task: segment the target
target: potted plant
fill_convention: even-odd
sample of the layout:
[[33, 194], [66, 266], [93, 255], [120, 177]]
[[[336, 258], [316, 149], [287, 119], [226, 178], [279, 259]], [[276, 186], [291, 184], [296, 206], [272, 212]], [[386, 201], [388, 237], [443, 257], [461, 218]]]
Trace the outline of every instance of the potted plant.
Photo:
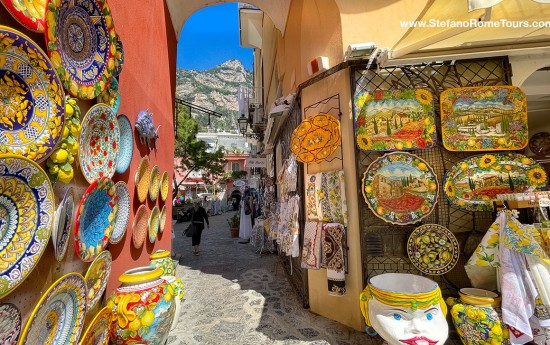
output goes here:
[[231, 237], [235, 238], [239, 236], [240, 217], [239, 213], [235, 213], [232, 217], [228, 219], [228, 223], [230, 227], [230, 229]]

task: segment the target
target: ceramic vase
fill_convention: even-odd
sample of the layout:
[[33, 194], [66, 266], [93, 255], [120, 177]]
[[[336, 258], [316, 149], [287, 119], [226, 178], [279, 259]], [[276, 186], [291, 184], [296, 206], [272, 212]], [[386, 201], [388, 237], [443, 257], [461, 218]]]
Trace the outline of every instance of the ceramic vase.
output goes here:
[[170, 275], [162, 276], [162, 278], [166, 280], [169, 284], [171, 284], [174, 290], [175, 294], [175, 314], [170, 330], [174, 330], [177, 326], [181, 309], [181, 305], [183, 301], [184, 293], [184, 287], [183, 283], [180, 279]]
[[150, 255], [150, 265], [163, 269], [163, 275], [168, 275], [175, 276], [176, 270], [176, 266], [171, 258], [170, 251], [164, 250], [158, 250]]
[[175, 302], [176, 296], [173, 286], [160, 277], [164, 274], [162, 269], [150, 266], [130, 269], [120, 276], [119, 280], [122, 284], [110, 297], [107, 305], [114, 313], [113, 321], [111, 325], [111, 345], [137, 344], [150, 345], [163, 345], [167, 339], [175, 314], [176, 306]]

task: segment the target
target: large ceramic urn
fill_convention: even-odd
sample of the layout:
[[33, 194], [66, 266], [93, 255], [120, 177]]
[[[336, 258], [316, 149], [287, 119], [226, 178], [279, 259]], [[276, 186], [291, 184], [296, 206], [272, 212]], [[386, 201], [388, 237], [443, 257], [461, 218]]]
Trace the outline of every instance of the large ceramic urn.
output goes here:
[[163, 271], [159, 268], [148, 266], [129, 270], [120, 276], [119, 280], [122, 284], [110, 297], [107, 305], [114, 313], [113, 321], [111, 325], [111, 344], [122, 345], [131, 344], [154, 345], [163, 345], [167, 339], [175, 314], [176, 305], [174, 301], [177, 297], [172, 284], [161, 278]]
[[184, 292], [184, 285], [180, 278], [176, 278], [175, 276], [166, 275], [161, 277], [166, 280], [170, 284], [171, 284], [174, 290], [175, 294], [174, 303], [175, 301], [175, 314], [170, 330], [174, 330], [177, 327], [181, 310], [181, 303], [183, 302]]
[[168, 275], [175, 276], [176, 272], [176, 267], [173, 260], [171, 258], [170, 251], [164, 250], [158, 250], [150, 255], [150, 265], [163, 269], [163, 275]]

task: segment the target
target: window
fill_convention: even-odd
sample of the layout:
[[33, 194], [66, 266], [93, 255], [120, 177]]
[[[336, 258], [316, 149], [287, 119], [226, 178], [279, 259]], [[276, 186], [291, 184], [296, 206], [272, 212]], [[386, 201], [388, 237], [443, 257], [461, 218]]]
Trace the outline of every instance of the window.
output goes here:
[[240, 171], [240, 163], [238, 162], [232, 162], [231, 165], [231, 170], [234, 171]]

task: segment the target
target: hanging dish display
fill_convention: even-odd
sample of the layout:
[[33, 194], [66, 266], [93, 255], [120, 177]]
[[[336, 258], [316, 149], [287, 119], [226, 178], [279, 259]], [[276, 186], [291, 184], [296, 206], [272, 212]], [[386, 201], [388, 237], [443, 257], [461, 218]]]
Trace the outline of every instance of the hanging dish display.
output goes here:
[[68, 187], [62, 200], [58, 207], [52, 233], [52, 240], [53, 240], [55, 256], [58, 262], [62, 261], [66, 253], [68, 247], [70, 234], [73, 224], [74, 202], [74, 192], [72, 187]]
[[37, 162], [41, 162], [46, 159], [55, 148], [63, 133], [63, 128], [65, 120], [65, 100], [61, 83], [50, 61], [40, 47], [24, 34], [0, 25], [0, 39], [2, 43], [0, 47], [0, 93], [1, 97], [0, 110], [0, 153], [12, 153], [23, 156]]
[[362, 193], [366, 203], [376, 216], [389, 223], [401, 225], [416, 223], [431, 213], [435, 207], [439, 189], [436, 174], [427, 162], [412, 154], [401, 152], [393, 152], [378, 158], [372, 162], [363, 175], [362, 186]]
[[46, 11], [46, 16], [48, 23], [45, 33], [46, 45], [50, 58], [55, 69], [58, 73], [65, 88], [70, 94], [81, 99], [94, 99], [104, 90], [108, 83], [115, 67], [115, 61], [113, 53], [116, 52], [116, 35], [113, 20], [106, 0], [61, 0], [59, 1], [50, 1]]
[[143, 244], [147, 236], [148, 232], [149, 211], [146, 205], [141, 205], [138, 209], [136, 213], [134, 218], [132, 239], [133, 243], [136, 248], [140, 248]]
[[403, 90], [377, 90], [371, 93], [367, 92], [357, 92], [354, 99], [355, 111], [355, 135], [358, 147], [365, 151], [384, 151], [425, 149], [434, 147], [436, 140], [436, 130], [434, 118], [433, 95], [428, 89], [405, 89]]
[[160, 187], [159, 185], [160, 191], [159, 189], [160, 196], [162, 201], [166, 201], [169, 191], [169, 178], [168, 173], [166, 170], [162, 175], [160, 182]]
[[117, 120], [120, 132], [119, 152], [119, 156], [117, 162], [116, 168], [116, 172], [120, 174], [124, 173], [129, 167], [132, 159], [134, 144], [133, 128], [127, 116], [122, 114], [117, 116]]
[[92, 310], [100, 300], [106, 288], [111, 270], [112, 260], [111, 254], [107, 249], [97, 256], [89, 267], [84, 278], [87, 286], [87, 310]]
[[149, 166], [149, 161], [147, 156], [143, 156], [141, 160], [135, 175], [135, 184], [137, 191], [138, 200], [143, 203], [146, 200], [149, 189], [151, 169], [150, 171]]
[[112, 77], [108, 85], [103, 92], [101, 92], [97, 98], [97, 102], [105, 104], [111, 107], [111, 108], [115, 114], [118, 112], [120, 105], [120, 97], [119, 86], [118, 82], [116, 78]]
[[96, 314], [86, 330], [83, 335], [79, 345], [108, 345], [110, 337], [109, 332], [113, 315], [112, 311], [107, 307], [105, 307]]
[[77, 273], [70, 273], [56, 280], [42, 296], [30, 316], [22, 333], [19, 345], [50, 344], [73, 344], [77, 343], [84, 325], [84, 320], [86, 312], [86, 285], [83, 277]]
[[32, 1], [18, 0], [1, 0], [4, 6], [17, 21], [26, 28], [32, 31], [39, 32], [44, 32], [45, 26], [47, 0], [36, 0]]
[[436, 224], [426, 224], [416, 228], [411, 234], [408, 239], [407, 246], [407, 251], [409, 258], [414, 266], [422, 273], [430, 275], [440, 275], [445, 274], [451, 270], [456, 264], [459, 258], [459, 244], [453, 233], [443, 226]]
[[158, 206], [155, 205], [152, 210], [148, 221], [148, 237], [150, 242], [153, 243], [155, 242], [158, 233], [160, 220], [159, 219], [159, 214], [160, 212]]
[[32, 161], [23, 157], [4, 153], [0, 158], [0, 258], [0, 298], [4, 297], [24, 281], [36, 265], [43, 253], [48, 243], [53, 225], [55, 209], [55, 201], [52, 187], [46, 174], [39, 165]]
[[126, 232], [127, 228], [131, 205], [129, 192], [127, 184], [122, 181], [120, 181], [115, 184], [115, 188], [116, 194], [118, 198], [118, 209], [114, 227], [109, 241], [113, 244], [119, 243]]
[[304, 120], [301, 123], [293, 132], [291, 140], [291, 149], [297, 160], [303, 163], [318, 163], [325, 160], [340, 146], [341, 142], [340, 123], [336, 118], [331, 115], [325, 114], [320, 114]]
[[96, 104], [89, 109], [82, 122], [82, 132], [80, 138], [80, 149], [78, 157], [80, 166], [83, 174], [87, 181], [91, 183], [98, 178], [103, 177], [111, 178], [114, 174], [118, 161], [120, 146], [120, 134], [116, 116], [108, 106], [104, 104]]
[[159, 232], [162, 233], [164, 229], [166, 221], [166, 205], [164, 205], [161, 210], [160, 212], [159, 219]]
[[444, 147], [451, 151], [483, 151], [506, 150], [518, 150], [524, 148], [528, 142], [527, 117], [527, 103], [525, 93], [517, 86], [480, 86], [461, 88], [448, 89], [440, 93], [442, 137]]
[[451, 204], [456, 207], [471, 211], [493, 211], [492, 200], [495, 200], [498, 194], [521, 193], [536, 191], [547, 188], [547, 175], [544, 169], [534, 160], [523, 155], [510, 153], [506, 154], [494, 154], [477, 155], [469, 157], [455, 163], [447, 172], [444, 179], [444, 191]]
[[119, 35], [117, 33], [116, 38], [116, 51], [114, 59], [115, 67], [113, 71], [113, 77], [115, 77], [119, 76], [122, 70], [124, 62], [124, 53], [123, 44], [121, 39]]
[[538, 132], [532, 136], [529, 140], [529, 148], [535, 155], [540, 156], [546, 156], [550, 155], [550, 133], [546, 132]]
[[150, 175], [149, 192], [149, 196], [151, 200], [152, 201], [156, 201], [157, 198], [159, 193], [160, 181], [160, 172], [159, 168], [156, 164], [152, 169]]
[[16, 345], [21, 331], [21, 326], [22, 322], [21, 318], [21, 314], [18, 308], [14, 304], [8, 303], [0, 303], [0, 344], [7, 345]]
[[83, 261], [88, 262], [93, 260], [104, 250], [108, 243], [114, 227], [118, 211], [118, 199], [113, 181], [104, 177], [96, 180], [89, 186], [82, 197], [76, 216], [76, 221], [74, 230], [75, 242], [75, 249], [77, 254]]

